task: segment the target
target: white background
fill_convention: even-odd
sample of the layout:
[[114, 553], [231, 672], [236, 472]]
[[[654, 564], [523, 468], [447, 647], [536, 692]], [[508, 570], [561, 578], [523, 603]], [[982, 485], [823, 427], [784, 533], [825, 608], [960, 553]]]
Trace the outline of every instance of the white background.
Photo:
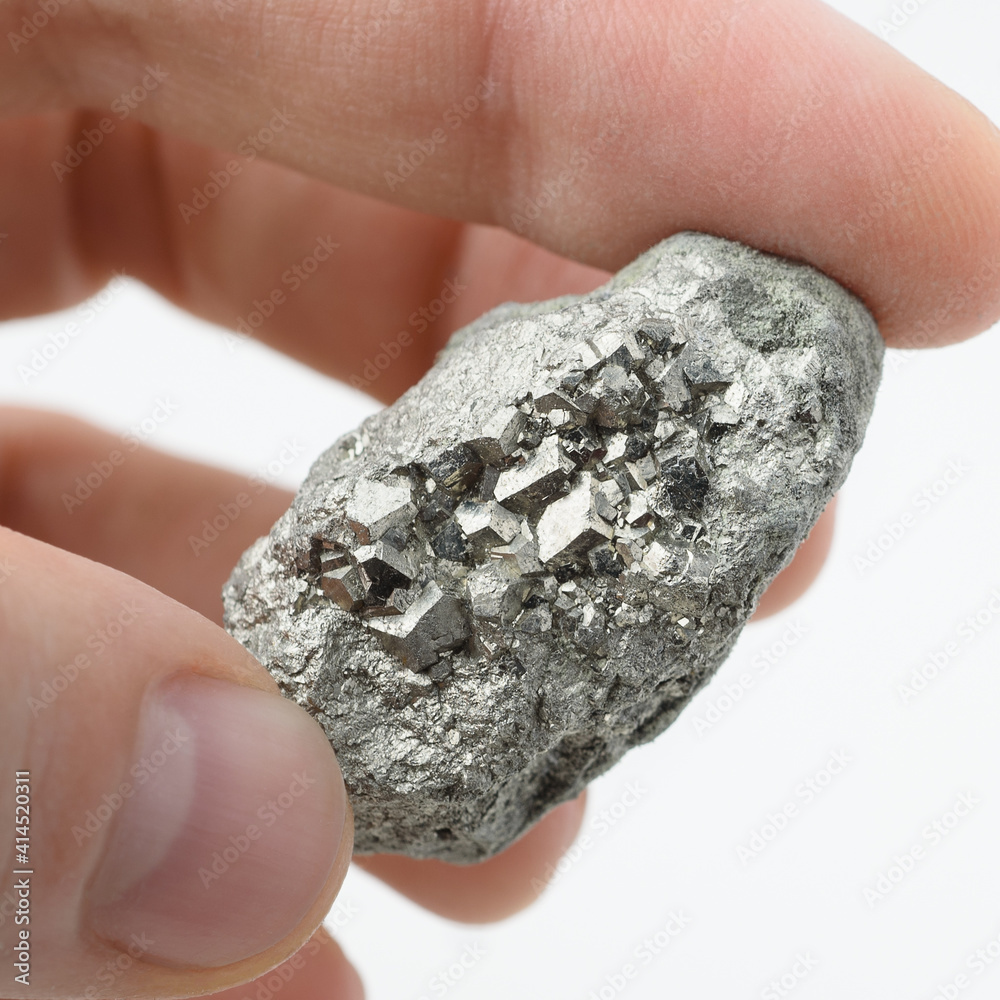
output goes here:
[[[776, 620], [748, 627], [729, 661], [665, 736], [632, 754], [593, 785], [585, 828], [590, 838], [532, 909], [498, 926], [467, 927], [432, 917], [362, 873], [351, 872], [341, 895], [358, 913], [336, 934], [361, 969], [373, 1000], [603, 996], [619, 995], [609, 983], [627, 962], [638, 969], [623, 991], [632, 998], [766, 998], [768, 982], [791, 971], [800, 953], [816, 964], [794, 987], [795, 998], [937, 998], [937, 990], [963, 972], [970, 984], [952, 996], [1000, 996], [1000, 960], [978, 973], [965, 961], [992, 941], [1000, 955], [1000, 725], [999, 621], [987, 607], [1000, 580], [998, 398], [999, 346], [992, 332], [964, 345], [920, 355], [890, 352], [874, 418], [841, 500], [833, 555], [815, 588]], [[286, 439], [297, 439], [307, 454], [281, 477], [293, 487], [322, 448], [376, 407], [370, 400], [246, 341], [227, 342], [219, 330], [184, 316], [141, 287], [131, 285], [32, 385], [24, 386], [15, 371], [73, 313], [5, 324], [0, 342], [0, 399], [59, 408], [122, 431], [151, 414], [158, 396], [170, 396], [179, 411], [155, 431], [153, 445], [250, 473], [272, 461]], [[1000, 122], [1000, 16], [994, 0], [926, 0], [889, 41]], [[903, 704], [898, 687], [949, 641], [959, 649], [925, 691]], [[925, 854], [874, 906], [863, 893], [918, 843]], [[737, 850], [789, 803], [796, 813], [758, 856], [742, 861]], [[894, 5], [870, 0], [839, 0], [833, 5], [875, 31]], [[651, 962], [635, 951], [666, 925], [672, 910], [690, 921]], [[810, 802], [802, 782], [818, 774], [835, 752], [850, 761]], [[486, 952], [451, 988], [438, 978], [473, 942]], [[950, 830], [949, 811], [964, 792], [977, 804]], [[961, 622], [980, 611], [985, 624], [966, 642]], [[882, 553], [869, 568], [857, 560], [881, 540]], [[897, 540], [885, 533], [909, 512], [908, 525]], [[937, 819], [948, 834], [935, 844], [927, 827]], [[632, 782], [642, 793], [626, 807], [619, 802]], [[769, 670], [760, 669], [766, 649], [779, 652]], [[744, 692], [735, 705], [725, 699], [734, 687]], [[782, 653], [782, 638], [799, 635]]]

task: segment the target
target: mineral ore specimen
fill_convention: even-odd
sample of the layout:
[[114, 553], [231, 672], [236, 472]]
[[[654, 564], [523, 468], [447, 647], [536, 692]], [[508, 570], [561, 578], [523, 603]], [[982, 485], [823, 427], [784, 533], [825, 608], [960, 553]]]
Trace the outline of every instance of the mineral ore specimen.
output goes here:
[[338, 755], [355, 812], [357, 850], [472, 863], [503, 849], [551, 807], [572, 797], [632, 747], [658, 735], [724, 660], [769, 581], [787, 562], [849, 470], [873, 406], [884, 348], [874, 322], [859, 300], [812, 268], [707, 235], [684, 233], [660, 243], [592, 294], [530, 305], [503, 304], [453, 336], [432, 370], [397, 402], [336, 442], [315, 464], [290, 509], [242, 558], [224, 591], [227, 627], [322, 725]]

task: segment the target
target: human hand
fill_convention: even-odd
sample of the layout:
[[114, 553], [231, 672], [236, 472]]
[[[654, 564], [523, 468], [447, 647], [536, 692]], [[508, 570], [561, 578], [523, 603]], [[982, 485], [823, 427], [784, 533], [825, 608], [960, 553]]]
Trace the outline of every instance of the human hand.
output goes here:
[[[467, 289], [368, 389], [387, 400], [419, 376], [449, 332], [504, 298], [535, 299], [594, 286], [634, 253], [677, 228], [705, 229], [809, 260], [863, 295], [891, 344], [943, 343], [987, 327], [997, 316], [997, 282], [966, 289], [970, 274], [997, 259], [996, 131], [958, 98], [822, 6], [806, 3], [698, 3], [622, 7], [601, 15], [576, 3], [554, 7], [540, 23], [507, 7], [484, 12], [399, 7], [372, 41], [358, 47], [334, 8], [269, 23], [263, 7], [152, 5], [141, 20], [132, 6], [105, 3], [64, 8], [2, 67], [7, 118], [50, 110], [44, 119], [9, 121], [0, 128], [5, 269], [0, 282], [9, 315], [66, 305], [97, 287], [121, 266], [197, 313], [231, 326], [328, 232], [341, 244], [335, 266], [288, 297], [258, 331], [265, 340], [341, 378], [361, 376], [387, 334], [400, 329], [455, 276]], [[268, 675], [217, 628], [126, 578], [24, 538], [4, 534], [0, 556], [12, 568], [0, 589], [5, 635], [5, 773], [31, 766], [46, 868], [34, 881], [34, 927], [39, 930], [31, 990], [9, 995], [153, 995], [216, 989], [262, 970], [303, 941], [336, 891], [349, 848], [332, 756], [294, 706], [271, 697], [259, 728], [296, 759], [313, 752], [327, 797], [316, 804], [329, 840], [309, 839], [305, 824], [277, 829], [302, 838], [276, 889], [246, 852], [240, 906], [200, 924], [204, 896], [233, 882], [204, 887], [174, 929], [191, 965], [257, 952], [215, 972], [158, 968], [153, 946], [106, 983], [94, 978], [110, 951], [90, 934], [83, 891], [113, 824], [77, 844], [71, 828], [144, 756], [133, 749], [140, 699], [165, 674], [193, 669], [273, 692]], [[0, 520], [14, 529], [124, 571], [216, 619], [219, 586], [242, 548], [284, 509], [289, 497], [270, 490], [196, 563], [183, 540], [244, 481], [142, 449], [71, 517], [60, 497], [116, 440], [58, 418], [8, 411], [3, 414]], [[571, 838], [581, 810], [566, 806], [504, 857], [472, 870], [384, 857], [364, 864], [433, 908], [474, 920], [505, 912], [534, 897], [527, 883]], [[26, 702], [133, 600], [150, 606], [36, 720]], [[108, 112], [54, 112], [51, 108], [105, 107], [142, 81], [150, 64], [169, 74], [70, 174], [52, 170]], [[244, 157], [224, 190], [194, 216], [182, 212], [235, 157], [206, 147], [236, 149], [270, 121], [278, 108], [290, 122], [266, 146], [266, 155], [315, 179]], [[349, 995], [358, 985], [336, 948], [320, 936], [286, 994], [306, 996], [311, 983]], [[406, 208], [523, 229], [536, 243], [585, 263], [570, 262], [498, 230], [415, 214]], [[816, 534], [765, 600], [802, 589]], [[219, 697], [215, 718], [254, 712], [264, 696], [236, 691]], [[443, 116], [477, 90], [480, 77], [497, 83], [455, 130]], [[245, 801], [252, 807], [285, 789], [250, 767]], [[419, 145], [435, 147], [402, 183], [385, 180]], [[4, 37], [34, 6], [4, 8]], [[324, 181], [397, 202], [395, 208], [328, 187]], [[213, 100], [194, 107], [189, 94], [208, 90]]]

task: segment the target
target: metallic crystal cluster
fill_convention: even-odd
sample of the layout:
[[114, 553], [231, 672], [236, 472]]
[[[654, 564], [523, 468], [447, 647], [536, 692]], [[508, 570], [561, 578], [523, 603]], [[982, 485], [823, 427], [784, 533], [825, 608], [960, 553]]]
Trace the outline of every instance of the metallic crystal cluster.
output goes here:
[[634, 745], [659, 734], [723, 660], [770, 579], [786, 563], [846, 474], [870, 413], [882, 360], [882, 339], [861, 303], [811, 268], [708, 236], [682, 233], [652, 249], [593, 294], [527, 306], [504, 305], [455, 335], [430, 373], [401, 399], [334, 444], [317, 462], [288, 513], [245, 554], [224, 592], [227, 627], [322, 724], [337, 752], [354, 807], [357, 849], [474, 862], [502, 849], [551, 806], [568, 799]]

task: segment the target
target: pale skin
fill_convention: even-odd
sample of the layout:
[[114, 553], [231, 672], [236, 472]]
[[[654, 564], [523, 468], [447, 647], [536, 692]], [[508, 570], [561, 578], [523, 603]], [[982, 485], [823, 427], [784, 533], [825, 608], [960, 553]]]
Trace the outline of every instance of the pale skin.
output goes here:
[[[386, 403], [419, 378], [448, 334], [504, 299], [532, 300], [591, 289], [648, 245], [682, 228], [709, 231], [809, 261], [853, 289], [868, 304], [890, 346], [937, 346], [981, 333], [1000, 317], [1000, 270], [972, 286], [969, 279], [1000, 255], [1000, 134], [977, 110], [874, 37], [814, 0], [646, 0], [585, 4], [409, 2], [383, 21], [378, 36], [351, 50], [354, 28], [378, 17], [387, 4], [240, 2], [219, 13], [209, 0], [95, 0], [67, 5], [24, 47], [0, 60], [0, 219], [8, 237], [0, 249], [0, 300], [5, 318], [47, 311], [77, 303], [123, 268], [198, 316], [229, 326], [325, 233], [342, 243], [335, 262], [288, 300], [259, 331], [265, 342], [345, 381], [455, 275], [468, 287], [369, 389]], [[183, 539], [245, 479], [143, 448], [89, 502], [69, 517], [59, 496], [116, 438], [61, 416], [5, 407], [0, 413], [0, 557], [17, 569], [0, 588], [0, 759], [12, 772], [30, 751], [51, 764], [34, 795], [53, 830], [81, 812], [134, 741], [137, 706], [148, 684], [184, 666], [278, 695], [267, 672], [221, 630], [219, 590], [237, 556], [288, 506], [289, 494], [269, 488], [195, 565]], [[303, 950], [285, 1000], [363, 995], [358, 975], [318, 924], [339, 891], [351, 850], [346, 833], [299, 920], [240, 960], [216, 969], [169, 969], [137, 960], [113, 984], [116, 995], [163, 997], [225, 991]], [[495, 920], [532, 902], [531, 880], [568, 847], [582, 822], [583, 799], [556, 809], [510, 850], [484, 865], [463, 868], [386, 856], [358, 862], [434, 912], [469, 921]], [[78, 649], [91, 620], [131, 597], [153, 608], [94, 676], [36, 721], [25, 715], [20, 690]], [[103, 952], [70, 916], [47, 928], [53, 955], [23, 996], [74, 997]], [[73, 173], [58, 180], [50, 165], [140, 79], [149, 64], [170, 74]], [[279, 108], [292, 121], [210, 206], [186, 222], [178, 208]], [[496, 89], [404, 183], [389, 188], [384, 174], [485, 77]], [[765, 595], [758, 614], [772, 613], [794, 600], [815, 577], [831, 544], [832, 509]], [[621, 131], [518, 236], [503, 227], [610, 121]], [[93, 856], [52, 857], [39, 878], [62, 886], [90, 879]], [[15, 1], [0, 8], [0, 29], [6, 38], [37, 5]]]

